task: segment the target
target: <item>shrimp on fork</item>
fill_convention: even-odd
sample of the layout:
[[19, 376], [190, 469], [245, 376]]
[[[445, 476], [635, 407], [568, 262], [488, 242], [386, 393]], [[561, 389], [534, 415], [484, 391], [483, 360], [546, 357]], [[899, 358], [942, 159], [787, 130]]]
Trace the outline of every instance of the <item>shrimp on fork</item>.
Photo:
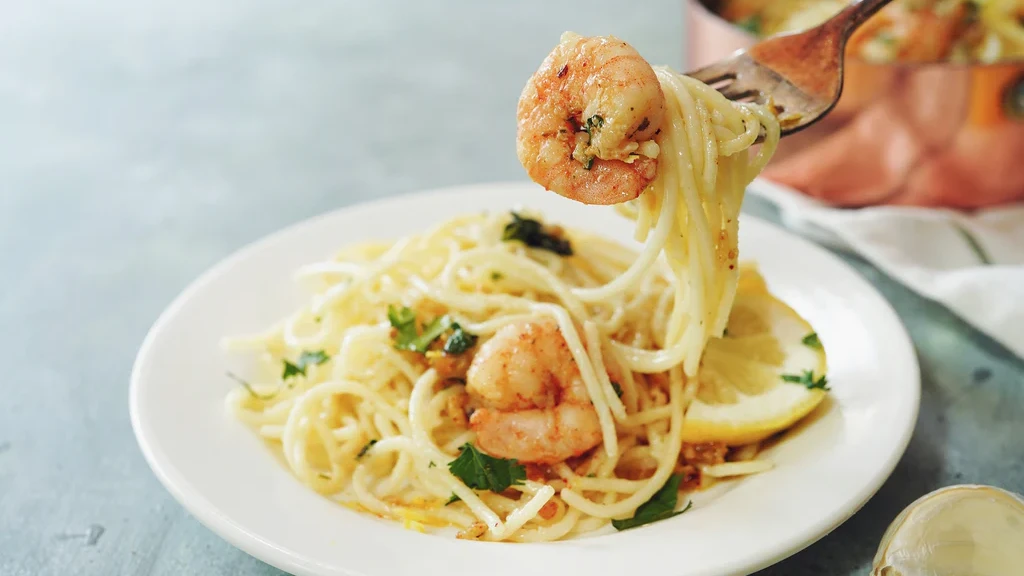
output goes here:
[[638, 197], [654, 179], [657, 171], [659, 147], [654, 138], [659, 133], [667, 104], [655, 71], [631, 45], [614, 37], [583, 37], [567, 31], [525, 86], [518, 103], [517, 153], [521, 163], [535, 182], [563, 196], [583, 203], [608, 205], [629, 201]]
[[483, 451], [495, 457], [512, 458], [524, 463], [553, 464], [583, 454], [602, 442], [602, 431], [596, 410], [591, 403], [582, 377], [568, 345], [554, 320], [546, 319], [523, 321], [505, 326], [483, 345], [474, 357], [467, 376], [467, 388], [472, 404], [478, 406], [470, 418], [470, 427], [477, 435], [476, 444]]

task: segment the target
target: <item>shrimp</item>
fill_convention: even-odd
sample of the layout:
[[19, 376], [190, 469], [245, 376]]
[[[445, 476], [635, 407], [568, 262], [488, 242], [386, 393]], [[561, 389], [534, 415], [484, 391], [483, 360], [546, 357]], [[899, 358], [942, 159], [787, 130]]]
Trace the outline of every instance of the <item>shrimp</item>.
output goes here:
[[568, 31], [525, 86], [518, 103], [517, 155], [532, 180], [563, 196], [583, 203], [609, 205], [636, 199], [653, 180], [657, 171], [659, 147], [654, 138], [659, 133], [666, 107], [665, 97], [654, 70], [631, 45], [614, 37], [583, 37]]
[[596, 411], [591, 403], [578, 367], [556, 322], [550, 319], [517, 322], [504, 327], [482, 346], [473, 359], [467, 375], [467, 391], [476, 408], [470, 418], [470, 427], [476, 434], [477, 447], [492, 456], [539, 464], [554, 464], [584, 453], [602, 442], [602, 432]]

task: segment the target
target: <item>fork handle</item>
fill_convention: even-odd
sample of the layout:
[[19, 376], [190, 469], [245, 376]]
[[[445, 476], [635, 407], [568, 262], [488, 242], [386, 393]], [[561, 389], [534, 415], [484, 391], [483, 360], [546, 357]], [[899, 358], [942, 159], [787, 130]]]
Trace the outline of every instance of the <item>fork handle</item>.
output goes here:
[[848, 38], [859, 26], [884, 7], [889, 4], [892, 0], [853, 0], [848, 6], [830, 19], [830, 25], [841, 25], [844, 38]]

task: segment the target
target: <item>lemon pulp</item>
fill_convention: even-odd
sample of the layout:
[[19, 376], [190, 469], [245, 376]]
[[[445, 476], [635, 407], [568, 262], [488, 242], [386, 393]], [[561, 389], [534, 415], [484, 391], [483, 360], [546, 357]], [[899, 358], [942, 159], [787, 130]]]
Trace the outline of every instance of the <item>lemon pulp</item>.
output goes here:
[[[723, 337], [711, 340], [706, 348], [698, 376], [700, 381], [697, 396], [688, 410], [683, 429], [684, 442], [721, 442], [731, 446], [757, 442], [789, 427], [808, 414], [822, 401], [826, 393], [823, 389], [808, 387], [825, 376], [827, 369], [826, 356], [809, 323], [791, 308], [770, 293], [763, 278], [753, 265], [744, 265], [741, 269], [736, 299]], [[802, 379], [806, 383], [785, 381], [782, 376]]]

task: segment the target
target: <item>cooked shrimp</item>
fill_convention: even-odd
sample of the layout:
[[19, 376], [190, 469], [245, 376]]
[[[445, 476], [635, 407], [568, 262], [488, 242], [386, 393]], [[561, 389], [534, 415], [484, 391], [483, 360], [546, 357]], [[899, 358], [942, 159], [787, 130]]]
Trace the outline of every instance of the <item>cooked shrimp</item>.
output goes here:
[[554, 320], [545, 319], [520, 322], [506, 326], [480, 347], [469, 369], [466, 389], [477, 408], [470, 417], [470, 428], [477, 433], [476, 445], [482, 450], [495, 457], [512, 458], [528, 463], [553, 464], [584, 453], [600, 443], [602, 434], [597, 414], [589, 399], [582, 377], [567, 344]]
[[660, 129], [665, 110], [665, 97], [654, 70], [631, 45], [614, 37], [583, 37], [567, 31], [535, 74], [528, 80], [518, 103], [517, 154], [533, 181], [563, 196], [588, 204], [613, 204], [632, 200], [639, 196], [655, 177], [659, 148], [654, 138]]

